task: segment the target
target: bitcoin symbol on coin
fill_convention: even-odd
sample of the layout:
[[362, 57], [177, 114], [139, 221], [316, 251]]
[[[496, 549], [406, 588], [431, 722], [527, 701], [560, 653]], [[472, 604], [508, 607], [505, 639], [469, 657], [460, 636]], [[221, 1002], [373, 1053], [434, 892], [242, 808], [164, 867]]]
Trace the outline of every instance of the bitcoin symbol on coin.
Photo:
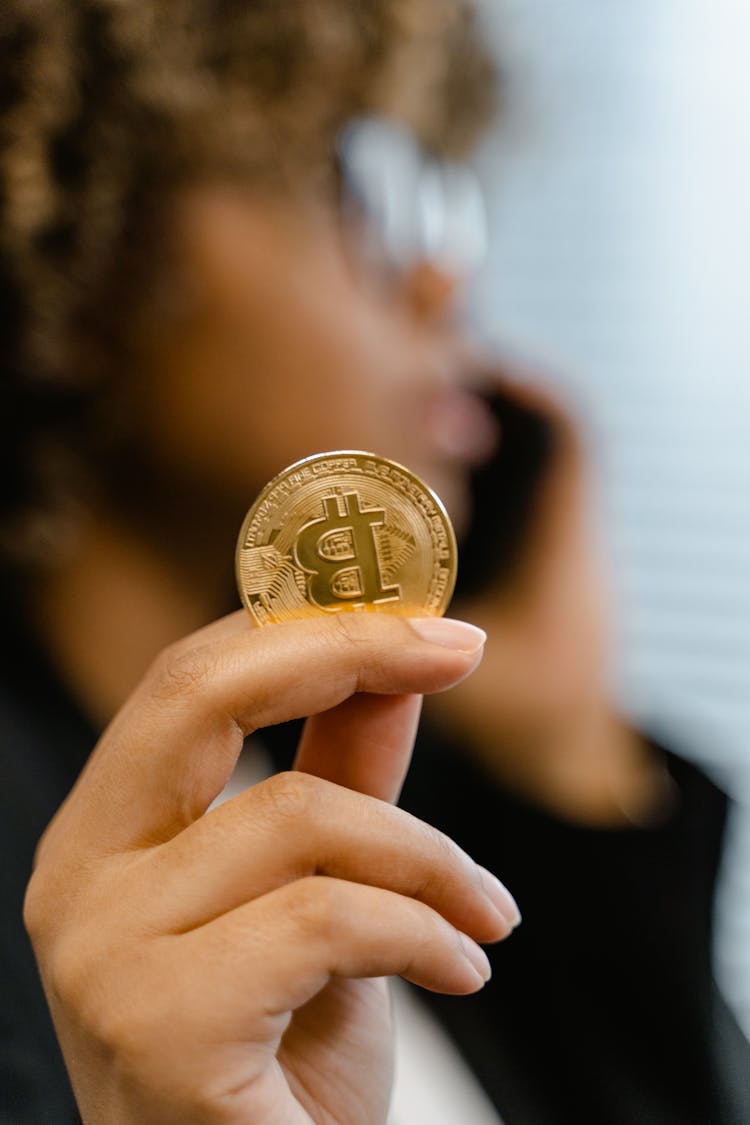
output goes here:
[[342, 451], [313, 456], [284, 470], [261, 492], [243, 522], [236, 551], [236, 573], [242, 601], [259, 625], [345, 611], [370, 611], [435, 616], [445, 611], [455, 585], [457, 552], [454, 533], [442, 503], [421, 480], [401, 465], [369, 453]]
[[399, 586], [383, 586], [373, 529], [385, 525], [385, 511], [381, 509], [361, 509], [359, 493], [351, 492], [342, 496], [324, 497], [325, 516], [304, 526], [295, 540], [294, 551], [298, 564], [307, 573], [310, 598], [324, 610], [340, 601], [374, 603], [399, 597]]

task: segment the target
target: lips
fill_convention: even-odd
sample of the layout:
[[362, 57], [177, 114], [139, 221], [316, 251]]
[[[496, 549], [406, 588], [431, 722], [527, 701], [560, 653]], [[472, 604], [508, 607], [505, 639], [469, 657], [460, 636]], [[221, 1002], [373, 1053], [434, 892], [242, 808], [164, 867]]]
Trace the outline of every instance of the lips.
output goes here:
[[429, 440], [437, 453], [450, 460], [460, 462], [469, 467], [481, 465], [493, 455], [499, 444], [500, 428], [489, 408], [479, 396], [465, 389], [453, 388], [443, 388], [432, 393], [426, 403], [426, 428]]

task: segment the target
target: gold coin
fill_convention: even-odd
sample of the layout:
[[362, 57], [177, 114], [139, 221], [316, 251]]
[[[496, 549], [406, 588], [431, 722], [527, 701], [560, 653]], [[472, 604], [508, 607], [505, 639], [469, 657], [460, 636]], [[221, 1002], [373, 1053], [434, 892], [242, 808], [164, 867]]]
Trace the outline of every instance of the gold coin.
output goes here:
[[242, 602], [260, 625], [317, 615], [353, 611], [375, 611], [406, 615], [442, 615], [452, 596], [457, 571], [457, 547], [452, 525], [442, 502], [417, 476], [395, 462], [360, 451], [338, 451], [311, 456], [285, 469], [264, 488], [245, 517], [237, 543], [236, 574]]

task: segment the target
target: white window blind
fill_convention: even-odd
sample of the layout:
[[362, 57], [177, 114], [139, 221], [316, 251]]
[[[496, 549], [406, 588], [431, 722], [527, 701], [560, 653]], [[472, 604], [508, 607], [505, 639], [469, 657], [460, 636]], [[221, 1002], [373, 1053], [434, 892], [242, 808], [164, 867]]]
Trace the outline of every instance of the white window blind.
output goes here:
[[603, 520], [612, 563], [620, 631], [618, 691], [635, 718], [667, 731], [675, 747], [700, 760], [717, 775], [739, 803], [730, 831], [717, 912], [716, 976], [750, 1035], [750, 206], [750, 68], [746, 65], [750, 10], [741, 0], [566, 0], [485, 0], [486, 15], [508, 80], [506, 120], [487, 146], [480, 163], [490, 196], [492, 254], [477, 291], [477, 315], [488, 335], [538, 361], [572, 390], [590, 427]]

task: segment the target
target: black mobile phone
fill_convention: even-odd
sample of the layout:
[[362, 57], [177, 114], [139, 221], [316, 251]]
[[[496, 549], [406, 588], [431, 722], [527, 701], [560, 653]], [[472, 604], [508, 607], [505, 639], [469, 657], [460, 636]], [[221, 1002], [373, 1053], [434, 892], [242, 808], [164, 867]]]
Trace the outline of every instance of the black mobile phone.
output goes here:
[[473, 473], [471, 480], [472, 512], [468, 529], [459, 551], [459, 566], [456, 595], [463, 597], [477, 595], [490, 583], [495, 584], [511, 577], [520, 558], [533, 515], [534, 504], [559, 436], [552, 421], [541, 412], [527, 406], [502, 389], [484, 397], [499, 425], [500, 439], [497, 451], [491, 460]]

